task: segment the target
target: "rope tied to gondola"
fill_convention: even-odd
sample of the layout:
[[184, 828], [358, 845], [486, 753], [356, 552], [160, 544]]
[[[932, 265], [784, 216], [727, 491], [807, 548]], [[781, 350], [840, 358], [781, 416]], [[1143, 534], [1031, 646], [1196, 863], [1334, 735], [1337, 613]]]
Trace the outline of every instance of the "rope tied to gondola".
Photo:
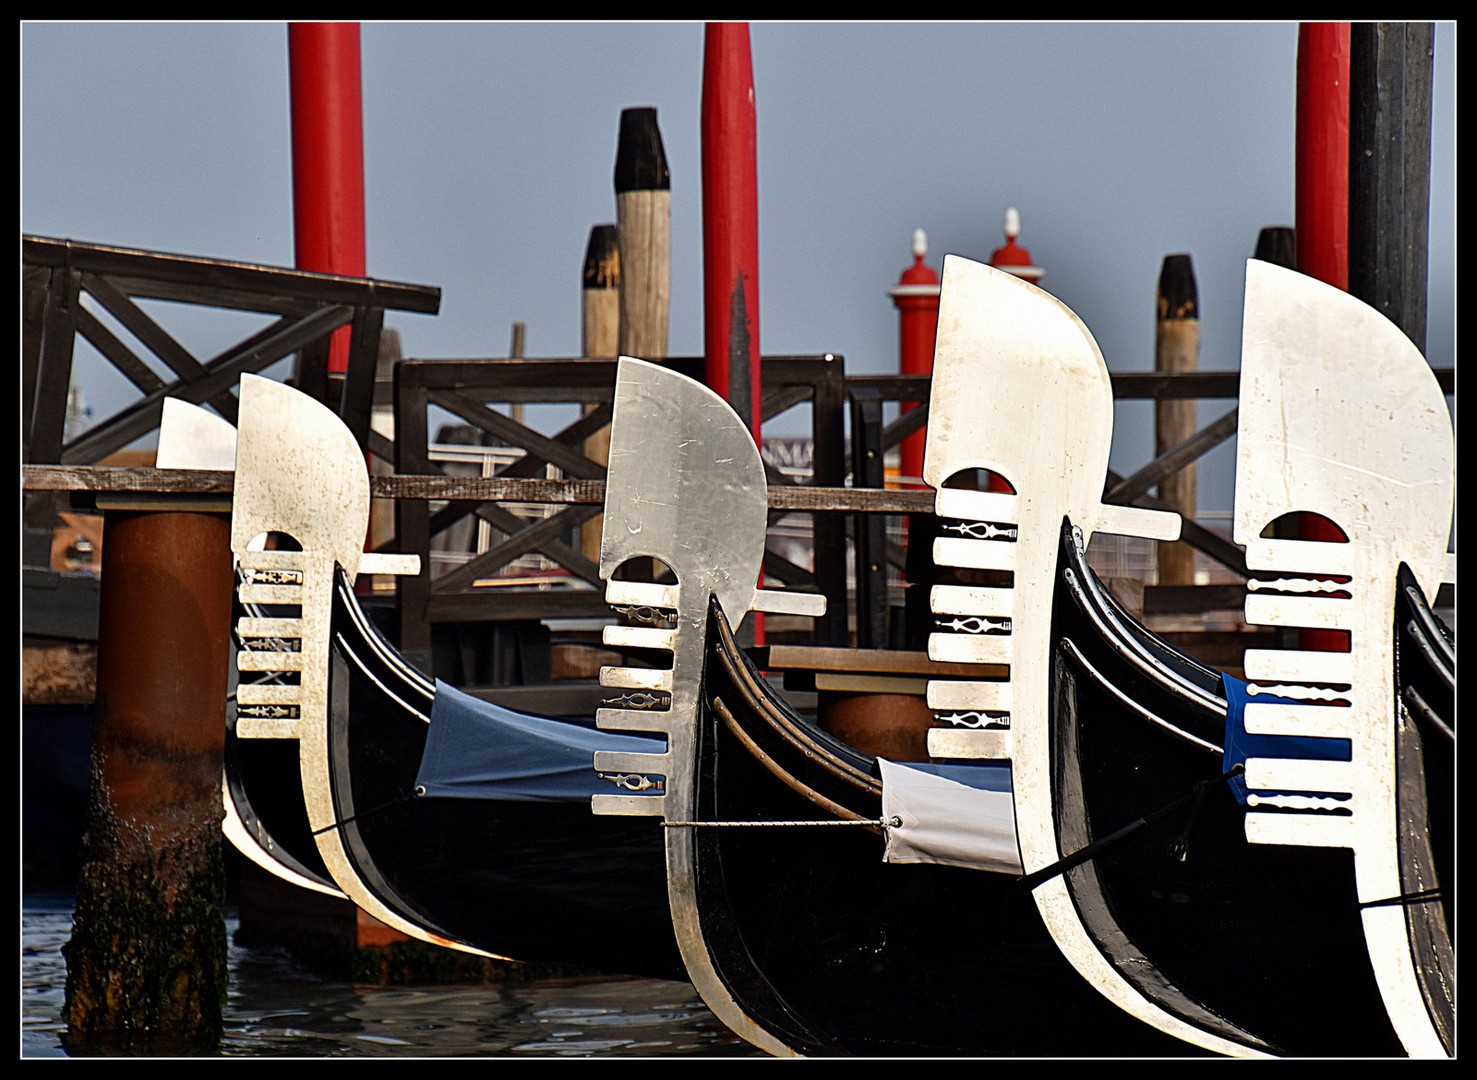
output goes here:
[[416, 787], [407, 793], [403, 793], [395, 798], [361, 812], [336, 821], [322, 828], [313, 831], [311, 835], [316, 836], [371, 816], [387, 809], [393, 808], [425, 795], [426, 791], [424, 787]]
[[786, 827], [811, 826], [866, 826], [888, 828], [897, 828], [902, 826], [902, 819], [894, 815], [892, 818], [818, 821], [813, 820], [765, 821], [688, 821], [662, 822], [664, 827]]
[[[1126, 826], [1031, 874], [1024, 875], [1016, 880], [1015, 885], [1019, 890], [1030, 891], [1049, 879], [1090, 860], [1123, 840], [1189, 804], [1194, 804], [1197, 810], [1205, 792], [1219, 783], [1228, 782], [1244, 772], [1244, 764], [1238, 763], [1218, 777], [1197, 781], [1188, 794], [1158, 810], [1140, 817]], [[1188, 839], [1188, 826], [1180, 844]], [[1191, 827], [1195, 823], [1192, 814]]]
[[1443, 896], [1441, 888], [1431, 888], [1370, 901], [1361, 902], [1358, 906], [1361, 910], [1374, 907], [1399, 905], [1404, 906], [1441, 900]]

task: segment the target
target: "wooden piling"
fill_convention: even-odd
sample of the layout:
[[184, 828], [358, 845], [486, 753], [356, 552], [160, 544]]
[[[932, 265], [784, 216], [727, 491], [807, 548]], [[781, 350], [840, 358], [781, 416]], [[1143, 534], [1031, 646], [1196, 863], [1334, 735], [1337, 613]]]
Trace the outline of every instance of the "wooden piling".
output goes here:
[[1424, 353], [1426, 335], [1433, 31], [1431, 23], [1360, 23], [1352, 24], [1350, 34], [1350, 82], [1348, 291], [1392, 320]]
[[174, 509], [107, 510], [100, 601], [97, 699], [91, 789], [71, 937], [64, 949], [67, 965], [64, 1013], [69, 1047], [81, 1054], [191, 1054], [213, 1052], [220, 1038], [227, 981], [221, 782], [231, 643], [232, 569], [228, 514], [182, 510]]
[[1298, 269], [1298, 251], [1297, 234], [1293, 228], [1284, 226], [1264, 227], [1259, 234], [1254, 256], [1257, 260], [1267, 262], [1290, 269]]
[[655, 108], [630, 108], [622, 110], [614, 178], [621, 271], [619, 282], [619, 354], [650, 360], [666, 358], [670, 291], [670, 177]]
[[670, 285], [670, 177], [655, 108], [643, 107], [622, 110], [614, 179], [617, 208], [617, 241], [620, 254], [618, 354], [642, 359], [659, 361], [667, 356]]
[[[588, 357], [612, 357], [618, 355], [620, 344], [620, 252], [617, 225], [600, 224], [592, 227], [587, 245], [581, 279], [582, 319], [582, 355]], [[598, 563], [603, 518], [596, 516], [581, 525], [581, 550], [585, 557]], [[584, 451], [587, 457], [603, 465], [608, 463], [610, 429], [608, 425], [584, 441]]]
[[[1155, 365], [1157, 372], [1192, 372], [1198, 369], [1200, 342], [1197, 289], [1190, 255], [1176, 254], [1164, 257], [1158, 286]], [[1156, 457], [1194, 435], [1197, 429], [1196, 403], [1193, 399], [1156, 401], [1155, 408], [1155, 451]], [[1194, 585], [1196, 550], [1188, 544], [1178, 541], [1158, 543], [1158, 582], [1162, 585]], [[1196, 466], [1192, 463], [1159, 482], [1159, 496], [1168, 508], [1192, 520], [1197, 516], [1197, 487]]]

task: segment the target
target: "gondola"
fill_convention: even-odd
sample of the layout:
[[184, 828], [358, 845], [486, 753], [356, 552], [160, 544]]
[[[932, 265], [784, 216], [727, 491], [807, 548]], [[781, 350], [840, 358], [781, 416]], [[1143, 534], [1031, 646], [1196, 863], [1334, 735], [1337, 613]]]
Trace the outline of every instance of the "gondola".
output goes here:
[[[600, 747], [641, 748], [652, 740], [600, 733], [589, 719], [531, 716], [487, 703], [415, 672], [371, 625], [353, 590], [356, 570], [404, 571], [403, 560], [374, 560], [358, 551], [367, 521], [368, 491], [357, 447], [337, 419], [306, 396], [269, 380], [246, 377], [242, 384], [232, 541], [241, 565], [240, 672], [228, 774], [237, 786], [233, 804], [253, 809], [282, 866], [320, 873], [365, 912], [416, 939], [486, 956], [669, 979], [683, 977], [668, 914], [659, 833], [647, 823], [591, 818], [588, 795], [593, 784], [619, 788], [623, 777], [594, 775], [590, 756]], [[294, 765], [298, 782], [273, 793], [266, 785]], [[269, 533], [276, 543], [266, 550], [259, 538]]]
[[[1062, 832], [1063, 813], [1081, 815], [1076, 766], [1052, 751], [1053, 674], [1062, 656], [1051, 614], [1060, 583], [1063, 527], [1069, 527], [1083, 550], [1097, 531], [1175, 540], [1181, 526], [1177, 515], [1102, 502], [1113, 423], [1112, 390], [1105, 363], [1089, 331], [1067, 306], [1023, 280], [966, 259], [945, 257], [924, 477], [936, 490], [935, 511], [940, 520], [933, 561], [944, 572], [965, 580], [933, 585], [929, 601], [937, 623], [927, 646], [933, 659], [1008, 664], [1009, 677], [999, 681], [932, 680], [926, 696], [937, 722], [928, 735], [928, 752], [937, 760], [1009, 763], [1023, 882], [1058, 949], [1096, 992], [1148, 1026], [1203, 1049], [1231, 1056], [1278, 1054], [1277, 1046], [1208, 1005], [1166, 987], [1160, 971], [1126, 942], [1103, 943], [1102, 931], [1111, 932], [1111, 912], [1078, 904], [1070, 885], [1093, 871], [1093, 860], [1068, 868], [1090, 838]], [[1142, 704], [1130, 693], [1104, 696], [1100, 704], [1131, 728], [1166, 733], [1173, 741], [1217, 747], [1225, 709], [1208, 676], [1126, 617], [1098, 630], [1110, 637], [1114, 679], [1128, 656], [1138, 658], [1157, 683]], [[1116, 830], [1167, 804], [1139, 797], [1141, 767], [1131, 759], [1117, 778], [1126, 796], [1096, 828]]]
[[[1452, 539], [1455, 451], [1450, 414], [1437, 381], [1417, 347], [1388, 318], [1339, 289], [1283, 268], [1254, 261], [1248, 263], [1236, 477], [1235, 539], [1245, 545], [1250, 570], [1247, 621], [1291, 629], [1331, 630], [1347, 636], [1346, 651], [1251, 650], [1244, 661], [1250, 689], [1291, 698], [1286, 706], [1247, 705], [1261, 727], [1272, 736], [1316, 733], [1348, 740], [1346, 759], [1309, 765], [1271, 748], [1247, 762], [1246, 836], [1252, 844], [1295, 845], [1307, 856], [1330, 849], [1350, 859], [1367, 951], [1399, 1039], [1412, 1057], [1454, 1055], [1455, 960], [1450, 915], [1454, 849], [1454, 645], [1427, 607], [1439, 584], [1456, 579]], [[1323, 539], [1281, 539], [1271, 534], [1277, 522], [1295, 511], [1319, 516], [1329, 527]]]
[[[1389, 971], [1366, 944], [1369, 888], [1356, 885], [1355, 856], [1345, 845], [1321, 843], [1348, 813], [1308, 792], [1308, 778], [1340, 769], [1348, 755], [1347, 729], [1328, 724], [1266, 726], [1265, 716], [1306, 704], [1281, 697], [1288, 668], [1248, 653], [1247, 672], [1279, 677], [1250, 685], [1226, 678], [1217, 696], [1206, 681], [1122, 613], [1085, 566], [1087, 531], [1078, 523], [1099, 518], [1088, 492], [1051, 492], [1052, 465], [991, 434], [1004, 413], [1051, 433], [1090, 424], [1057, 401], [1037, 399], [1025, 410], [1017, 399], [930, 444], [924, 475], [937, 484], [965, 468], [991, 469], [1031, 495], [940, 491], [938, 505], [964, 540], [935, 546], [940, 564], [1014, 571], [1007, 587], [971, 593], [952, 585], [935, 589], [934, 608], [952, 631], [935, 636], [930, 651], [939, 657], [999, 659], [1013, 664], [1009, 687], [936, 682], [928, 694], [945, 723], [995, 717], [994, 730], [934, 730], [929, 739], [933, 754], [1011, 760], [1026, 879], [1059, 945], [1097, 989], [1151, 1025], [1222, 1052], [1370, 1056], [1432, 1053], [1432, 1046], [1411, 1037], [1410, 1009], [1391, 997]], [[972, 307], [988, 341], [957, 321], [941, 323], [933, 408], [949, 410], [951, 388], [980, 356], [1031, 381], [1029, 355], [1014, 346], [1067, 311], [1035, 289], [971, 264], [945, 262], [944, 301]], [[1345, 313], [1322, 311], [1284, 289], [1286, 321], [1271, 335], [1258, 321], [1276, 300], [1248, 287], [1248, 355], [1255, 340], [1296, 341], [1300, 319], [1323, 325]], [[987, 642], [958, 633], [961, 618], [1011, 617], [1008, 633]], [[1384, 893], [1424, 898], [1406, 908], [1424, 916], [1429, 938], [1440, 938], [1428, 889], [1417, 882]], [[1410, 839], [1424, 838], [1427, 800], [1406, 784]], [[1286, 832], [1291, 816], [1313, 805], [1326, 815], [1300, 836]], [[1101, 362], [1083, 327], [1077, 357], [1087, 381]], [[1394, 697], [1375, 694], [1370, 727], [1389, 726]], [[1432, 962], [1426, 990], [1454, 984], [1453, 967]], [[1011, 534], [1012, 551], [978, 538], [986, 528]], [[1248, 621], [1262, 621], [1277, 608], [1250, 602]], [[1072, 339], [1073, 318], [1058, 318], [1059, 342]], [[1240, 536], [1252, 567], [1264, 550]], [[1110, 416], [1103, 370], [1097, 408]], [[1274, 487], [1263, 477], [1247, 481], [1248, 491]], [[1104, 475], [1103, 460], [1084, 469], [1090, 478]], [[1266, 445], [1286, 445], [1286, 432], [1268, 435]], [[1269, 756], [1286, 772], [1269, 780]]]
[[[942, 862], [884, 862], [889, 847], [909, 831], [892, 811], [894, 767], [843, 744], [790, 709], [737, 646], [732, 629], [749, 610], [795, 609], [811, 601], [754, 589], [762, 549], [766, 499], [762, 465], [751, 437], [727, 405], [703, 386], [639, 360], [620, 359], [600, 563], [612, 604], [640, 604], [663, 614], [673, 629], [641, 635], [640, 641], [672, 651], [671, 668], [658, 674], [611, 668], [601, 676], [608, 686], [642, 686], [659, 698], [654, 708], [601, 710], [596, 721], [610, 730], [660, 732], [667, 741], [663, 754], [596, 755], [595, 766], [664, 780], [661, 793], [596, 796], [596, 813], [662, 817], [672, 911], [689, 977], [717, 1017], [744, 1038], [775, 1055], [938, 1056], [1189, 1056], [1195, 1049], [1136, 1020], [1093, 992], [1056, 948], [1015, 875]], [[622, 580], [615, 572], [631, 560], [657, 558], [676, 576], [676, 585]], [[967, 763], [950, 781], [973, 773], [976, 788], [999, 782], [1001, 769]]]
[[[229, 678], [222, 782], [223, 834], [244, 857], [273, 875], [296, 886], [338, 897], [343, 897], [319, 857], [307, 819], [301, 791], [296, 743], [282, 740], [241, 741], [235, 737], [237, 671], [233, 663]], [[235, 426], [215, 413], [177, 398], [166, 398], [162, 405], [155, 461], [157, 468], [232, 471], [235, 465], [237, 439]], [[233, 597], [232, 635], [241, 616], [267, 617], [271, 613], [258, 606], [245, 610]], [[280, 682], [282, 677], [254, 672], [247, 680]]]

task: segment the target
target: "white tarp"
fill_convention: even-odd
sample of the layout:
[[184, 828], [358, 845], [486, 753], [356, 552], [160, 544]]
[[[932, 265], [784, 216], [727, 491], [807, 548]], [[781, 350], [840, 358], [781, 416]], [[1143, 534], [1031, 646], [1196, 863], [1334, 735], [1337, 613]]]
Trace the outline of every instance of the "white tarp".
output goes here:
[[887, 828], [884, 861], [891, 863], [936, 863], [1016, 874], [1023, 873], [1017, 840], [1008, 764], [987, 763], [951, 766], [910, 766], [878, 758], [882, 782], [882, 813], [884, 819], [900, 818], [902, 825]]

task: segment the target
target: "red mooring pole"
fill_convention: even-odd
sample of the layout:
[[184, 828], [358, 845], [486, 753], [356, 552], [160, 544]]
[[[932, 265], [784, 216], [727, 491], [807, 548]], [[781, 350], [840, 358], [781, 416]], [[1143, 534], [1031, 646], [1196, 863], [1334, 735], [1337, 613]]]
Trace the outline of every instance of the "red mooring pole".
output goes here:
[[[704, 260], [705, 382], [747, 420], [756, 442], [761, 445], [761, 369], [759, 339], [756, 117], [749, 31], [746, 23], [706, 23], [705, 32], [701, 122]], [[752, 623], [756, 645], [764, 642], [763, 615], [755, 611]]]
[[[938, 274], [923, 261], [927, 251], [927, 237], [923, 229], [914, 231], [912, 247], [914, 264], [902, 272], [899, 281], [889, 292], [899, 313], [899, 370], [902, 375], [931, 375], [935, 350], [941, 286]], [[925, 448], [925, 430], [920, 430], [904, 438], [900, 452], [900, 468], [905, 488], [920, 488], [928, 486], [921, 482]], [[902, 403], [904, 413], [916, 406], [918, 402]]]
[[701, 124], [703, 211], [705, 328], [705, 376], [708, 386], [724, 397], [741, 417], [747, 417], [757, 442], [760, 438], [761, 417], [758, 282], [758, 244], [756, 118], [749, 32], [747, 23], [707, 23], [705, 34]]
[[1299, 28], [1297, 63], [1295, 226], [1297, 270], [1346, 291], [1348, 286], [1349, 124], [1350, 27], [1348, 23], [1302, 23]]
[[[1295, 243], [1297, 271], [1347, 291], [1348, 267], [1350, 24], [1344, 23], [1302, 23], [1299, 27], [1297, 62], [1295, 183]], [[1343, 651], [1347, 649], [1346, 632], [1303, 628], [1298, 635], [1300, 648], [1321, 651]], [[1302, 515], [1297, 528], [1301, 539], [1326, 542], [1339, 540], [1341, 533], [1322, 518]]]
[[[297, 269], [359, 277], [366, 273], [362, 103], [359, 23], [289, 23], [289, 64], [292, 134], [295, 262]], [[334, 332], [330, 352], [329, 373], [346, 373], [351, 329], [346, 326]]]

